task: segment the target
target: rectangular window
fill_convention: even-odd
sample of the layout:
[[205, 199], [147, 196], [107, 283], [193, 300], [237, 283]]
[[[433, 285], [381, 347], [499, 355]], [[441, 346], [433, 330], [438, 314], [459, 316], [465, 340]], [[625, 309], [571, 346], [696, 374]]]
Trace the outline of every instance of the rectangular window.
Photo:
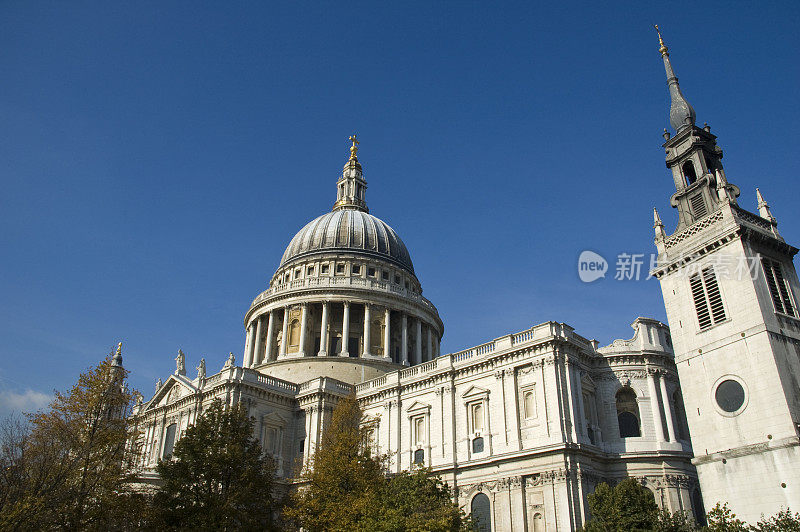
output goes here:
[[307, 274], [308, 276], [312, 276], [314, 272], [314, 268], [313, 266], [309, 266], [307, 269]]
[[781, 264], [776, 261], [762, 257], [762, 264], [764, 271], [766, 280], [774, 306], [776, 311], [792, 316], [797, 317], [797, 312], [794, 306], [789, 285], [783, 274]]
[[336, 269], [336, 273], [339, 274], [344, 274], [345, 270], [345, 265], [343, 264], [337, 264]]
[[360, 266], [358, 265], [353, 265], [352, 268], [352, 273], [355, 275], [359, 275], [360, 273]]
[[376, 272], [375, 268], [370, 267], [369, 269], [368, 267], [368, 275], [371, 277], [375, 277], [376, 273]]
[[166, 459], [171, 457], [173, 452], [176, 434], [177, 426], [174, 422], [167, 427], [164, 441], [164, 445], [162, 454], [162, 458]]
[[713, 266], [708, 266], [699, 273], [693, 275], [689, 278], [690, 286], [699, 324], [701, 330], [704, 330], [712, 326], [725, 320], [726, 317], [716, 276]]
[[264, 446], [265, 452], [273, 456], [278, 456], [280, 449], [280, 429], [276, 427], [267, 427], [265, 431], [265, 444]]
[[329, 266], [326, 264], [325, 264], [321, 266], [321, 273], [323, 273], [325, 274], [329, 272]]
[[383, 271], [382, 274], [382, 280], [387, 281], [389, 280], [389, 274], [387, 271]]

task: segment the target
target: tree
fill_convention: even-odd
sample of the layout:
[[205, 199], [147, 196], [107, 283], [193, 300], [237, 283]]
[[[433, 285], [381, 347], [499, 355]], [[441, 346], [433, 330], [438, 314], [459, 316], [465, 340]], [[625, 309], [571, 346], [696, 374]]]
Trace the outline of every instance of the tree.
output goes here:
[[653, 530], [658, 522], [658, 509], [652, 492], [642, 486], [634, 478], [627, 478], [612, 488], [606, 483], [599, 484], [593, 493], [588, 496], [588, 502], [592, 518], [583, 529], [588, 532], [603, 531], [632, 530]]
[[157, 528], [215, 530], [252, 530], [275, 529], [273, 514], [276, 508], [273, 497], [274, 467], [271, 459], [262, 453], [260, 442], [253, 437], [254, 423], [241, 405], [228, 408], [217, 398], [176, 443], [172, 457], [159, 463], [156, 469], [164, 483], [154, 497], [154, 524]]
[[779, 511], [776, 515], [769, 518], [762, 517], [756, 525], [750, 528], [756, 531], [761, 532], [770, 532], [774, 531], [781, 532], [800, 532], [800, 513], [793, 514], [788, 507]]
[[734, 513], [729, 508], [727, 502], [722, 505], [718, 502], [715, 506], [707, 515], [707, 522], [708, 520], [707, 530], [711, 532], [744, 532], [751, 528], [743, 521], [738, 519]]
[[373, 456], [366, 433], [361, 424], [362, 414], [354, 395], [341, 399], [332, 414], [331, 422], [323, 432], [320, 445], [303, 474], [306, 484], [294, 495], [292, 503], [284, 512], [287, 517], [306, 529], [312, 531], [349, 531], [362, 529], [368, 517], [373, 515], [378, 506], [379, 491], [385, 481], [384, 468], [381, 458]]
[[435, 477], [428, 468], [416, 468], [412, 471], [404, 471], [387, 479], [380, 491], [378, 510], [372, 521], [368, 520], [364, 529], [390, 531], [421, 530], [433, 532], [444, 532], [464, 530], [472, 530], [471, 522], [453, 501], [451, 492], [446, 483]]
[[100, 521], [108, 522], [108, 515], [118, 492], [132, 479], [133, 465], [136, 461], [136, 449], [129, 444], [134, 440], [135, 430], [129, 418], [136, 394], [125, 385], [126, 372], [122, 366], [121, 345], [104, 360], [80, 375], [78, 381], [66, 394], [57, 391], [47, 410], [28, 415], [28, 424], [8, 427], [4, 436], [2, 462], [4, 473], [0, 487], [0, 529], [44, 529], [83, 530], [101, 528]]
[[386, 457], [375, 455], [362, 421], [363, 416], [354, 395], [341, 400], [334, 410], [330, 423], [323, 432], [321, 444], [311, 459], [304, 473], [305, 486], [294, 495], [291, 507], [285, 509], [285, 515], [308, 531], [399, 531], [412, 530], [445, 531], [466, 530], [469, 522], [452, 499], [449, 488], [426, 469], [421, 468], [387, 477]]

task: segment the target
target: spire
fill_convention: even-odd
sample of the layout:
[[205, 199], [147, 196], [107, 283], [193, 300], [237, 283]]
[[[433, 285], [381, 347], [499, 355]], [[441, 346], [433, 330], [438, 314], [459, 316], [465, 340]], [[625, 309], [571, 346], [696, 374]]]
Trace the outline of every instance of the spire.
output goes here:
[[758, 203], [758, 210], [761, 217], [774, 222], [776, 220], [771, 213], [769, 206], [758, 188], [756, 188], [757, 199]]
[[654, 226], [656, 240], [663, 240], [667, 237], [664, 229], [664, 225], [660, 217], [656, 208], [654, 206], [653, 210], [654, 220]]
[[678, 79], [673, 71], [667, 47], [664, 43], [658, 25], [654, 25], [658, 34], [660, 47], [659, 50], [663, 58], [671, 100], [670, 115], [670, 122], [672, 127], [679, 133], [686, 128], [694, 125], [696, 117], [695, 111], [682, 94], [678, 83]]
[[119, 342], [115, 353], [113, 357], [111, 362], [111, 366], [116, 368], [117, 367], [122, 368], [123, 364], [121, 352], [122, 346], [122, 342]]
[[357, 158], [357, 154], [359, 142], [355, 133], [348, 138], [352, 144], [350, 148], [350, 158], [344, 166], [342, 175], [337, 182], [337, 200], [332, 210], [339, 210], [348, 209], [369, 212], [365, 199], [365, 193], [367, 186], [366, 182], [363, 176], [362, 168]]

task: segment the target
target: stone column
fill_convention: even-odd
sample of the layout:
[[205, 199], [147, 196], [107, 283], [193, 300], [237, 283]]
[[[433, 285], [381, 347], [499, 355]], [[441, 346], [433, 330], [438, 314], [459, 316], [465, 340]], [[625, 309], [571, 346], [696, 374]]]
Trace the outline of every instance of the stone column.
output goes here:
[[384, 322], [385, 320], [384, 335], [383, 341], [384, 347], [384, 358], [388, 358], [391, 359], [392, 353], [391, 355], [390, 346], [391, 334], [390, 327], [391, 311], [388, 307], [385, 310]]
[[579, 433], [577, 405], [576, 406], [574, 375], [572, 371], [571, 364], [567, 359], [566, 354], [564, 354], [563, 370], [566, 383], [566, 389], [567, 401], [564, 407], [566, 415], [565, 422], [570, 424], [568, 435], [569, 439], [566, 441], [578, 443], [578, 435]]
[[246, 331], [246, 338], [244, 351], [243, 356], [243, 362], [246, 367], [249, 358], [250, 352], [250, 346], [252, 339], [252, 327], [248, 324]]
[[251, 333], [250, 331], [251, 336], [247, 358], [248, 362], [246, 365], [244, 359], [241, 367], [247, 367], [251, 364], [254, 359], [257, 339], [256, 334], [256, 321], [254, 320], [250, 322]]
[[273, 339], [274, 333], [274, 311], [269, 311], [268, 323], [266, 341], [266, 348], [265, 361], [269, 362], [275, 360]]
[[349, 341], [350, 309], [350, 305], [349, 301], [343, 301], [343, 313], [342, 336], [342, 347], [341, 351], [340, 356], [346, 357], [349, 356], [348, 345]]
[[426, 328], [427, 332], [427, 354], [428, 360], [432, 360], [433, 358], [432, 343], [432, 339], [431, 326], [427, 324]]
[[655, 429], [655, 433], [657, 441], [666, 441], [665, 438], [658, 401], [657, 392], [655, 381], [655, 370], [648, 370], [647, 375], [648, 384], [651, 401], [651, 411]]
[[408, 353], [408, 318], [406, 314], [402, 312], [401, 333], [401, 363], [405, 366], [409, 366]]
[[305, 356], [306, 354], [305, 350], [306, 346], [307, 332], [306, 334], [307, 323], [308, 307], [307, 303], [303, 303], [301, 306], [300, 339], [300, 342], [298, 356]]
[[583, 396], [583, 383], [581, 375], [581, 370], [576, 366], [574, 370], [576, 378], [576, 387], [578, 407], [581, 427], [581, 433], [588, 441], [588, 428], [587, 426], [589, 422], [585, 413], [585, 408]]
[[660, 385], [661, 399], [664, 406], [668, 432], [668, 439], [671, 441], [677, 441], [677, 436], [675, 430], [673, 419], [672, 410], [667, 392], [665, 379], [666, 375], [663, 371], [660, 375]]
[[371, 313], [369, 304], [365, 302], [364, 311], [364, 317], [363, 338], [364, 336], [363, 345], [363, 354], [367, 356], [371, 355], [370, 348], [371, 324], [370, 317]]
[[418, 318], [416, 318], [416, 336], [415, 362], [418, 364], [422, 362], [422, 321]]
[[260, 362], [260, 358], [263, 352], [263, 347], [264, 347], [262, 335], [262, 328], [263, 316], [259, 316], [257, 319], [256, 333], [255, 344], [255, 348], [254, 355], [250, 361], [249, 367], [252, 367]]
[[289, 306], [284, 307], [284, 312], [282, 328], [282, 338], [280, 346], [279, 355], [283, 357], [287, 354], [288, 330]]
[[322, 306], [321, 329], [320, 350], [317, 356], [327, 356], [328, 336], [329, 305], [327, 301], [323, 301]]

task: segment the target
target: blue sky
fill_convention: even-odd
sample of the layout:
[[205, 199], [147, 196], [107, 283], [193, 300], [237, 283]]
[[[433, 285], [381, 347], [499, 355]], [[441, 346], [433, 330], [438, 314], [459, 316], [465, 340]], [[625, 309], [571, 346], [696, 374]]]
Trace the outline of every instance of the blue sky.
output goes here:
[[229, 350], [240, 360], [244, 342], [243, 315], [254, 296], [265, 289], [288, 241], [307, 221], [330, 209], [351, 133], [359, 134], [370, 208], [399, 232], [410, 250], [426, 296], [436, 304], [445, 323], [444, 352], [450, 352], [548, 320], [564, 321], [603, 344], [632, 334], [629, 325], [639, 314], [665, 320], [660, 290], [655, 280], [579, 282], [576, 259], [587, 248], [613, 259], [619, 253], [652, 252], [652, 206], [657, 206], [670, 233], [677, 219], [669, 204], [673, 181], [664, 167], [661, 132], [668, 124], [668, 95], [653, 22], [661, 26], [685, 95], [720, 140], [728, 179], [742, 188], [741, 206], [755, 210], [754, 186], [761, 187], [789, 243], [800, 243], [800, 211], [791, 205], [797, 195], [800, 62], [795, 41], [800, 9], [798, 2], [663, 2], [649, 8], [633, 2], [603, 3], [463, 2], [5, 2], [0, 5], [0, 251], [0, 411], [39, 406], [52, 389], [65, 389], [121, 339], [132, 383], [149, 397], [155, 380], [173, 372], [176, 349], [183, 348], [191, 369], [205, 356], [211, 373], [222, 366]]

